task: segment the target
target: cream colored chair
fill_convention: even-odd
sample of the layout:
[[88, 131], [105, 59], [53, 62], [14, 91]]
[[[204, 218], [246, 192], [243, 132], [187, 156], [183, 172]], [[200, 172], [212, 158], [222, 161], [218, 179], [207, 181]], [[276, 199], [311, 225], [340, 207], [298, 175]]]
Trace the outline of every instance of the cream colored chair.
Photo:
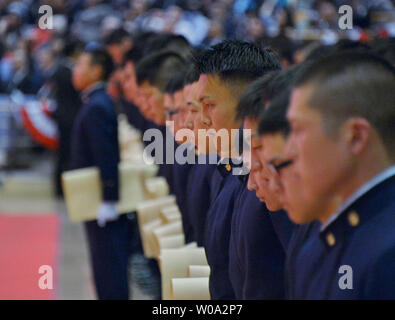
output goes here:
[[182, 248], [178, 249], [163, 249], [160, 254], [160, 266], [162, 281], [162, 299], [167, 300], [171, 299], [171, 280], [175, 278], [186, 278], [188, 274], [188, 269], [189, 265], [207, 265], [207, 261], [204, 249], [202, 248]]
[[145, 181], [145, 189], [147, 193], [147, 198], [153, 199], [167, 196], [169, 193], [169, 187], [167, 182], [165, 178], [163, 177], [150, 177], [152, 178], [147, 178]]
[[[158, 258], [159, 257], [161, 248], [160, 243], [160, 239], [163, 237], [169, 236], [184, 235], [182, 226], [182, 222], [180, 220], [173, 222], [162, 225], [157, 227], [152, 230], [153, 240], [153, 247], [154, 257]], [[185, 244], [185, 240], [184, 242], [179, 247], [183, 246]]]
[[189, 265], [188, 270], [188, 277], [192, 278], [201, 277], [209, 277], [210, 275], [210, 267], [207, 265]]
[[177, 205], [172, 205], [174, 206], [169, 206], [165, 207], [160, 210], [160, 216], [163, 222], [165, 223], [169, 223], [181, 220], [181, 214], [179, 209]]
[[173, 300], [210, 300], [209, 283], [209, 277], [197, 277], [195, 278], [174, 278], [171, 280], [170, 299]]
[[[62, 174], [62, 184], [67, 210], [71, 221], [76, 222], [94, 220], [97, 218], [97, 211], [99, 206], [102, 201], [102, 190], [100, 177], [98, 168], [94, 167], [86, 168], [69, 171]], [[119, 164], [120, 190], [120, 199], [117, 206], [120, 213], [127, 213], [135, 211], [139, 203], [147, 199], [148, 196], [145, 190], [145, 180], [155, 175], [158, 169], [156, 166], [141, 164], [136, 164], [129, 162], [123, 162]]]
[[153, 234], [154, 229], [158, 227], [163, 225], [164, 223], [160, 215], [160, 211], [164, 208], [168, 206], [175, 206], [175, 196], [171, 195], [165, 197], [143, 201], [138, 204], [136, 209], [137, 213], [138, 223], [144, 254], [148, 258], [154, 258], [158, 256], [155, 253], [155, 242]]

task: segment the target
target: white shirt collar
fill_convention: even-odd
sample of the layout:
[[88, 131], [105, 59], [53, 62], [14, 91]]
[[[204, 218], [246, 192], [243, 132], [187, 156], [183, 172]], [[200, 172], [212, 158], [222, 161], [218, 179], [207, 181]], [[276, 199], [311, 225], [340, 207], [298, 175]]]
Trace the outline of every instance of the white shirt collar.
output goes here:
[[340, 216], [340, 214], [370, 190], [385, 180], [395, 175], [395, 165], [392, 165], [374, 177], [364, 184], [359, 188], [341, 205], [336, 213], [332, 215], [326, 223], [322, 225], [320, 231], [324, 231], [328, 226]]

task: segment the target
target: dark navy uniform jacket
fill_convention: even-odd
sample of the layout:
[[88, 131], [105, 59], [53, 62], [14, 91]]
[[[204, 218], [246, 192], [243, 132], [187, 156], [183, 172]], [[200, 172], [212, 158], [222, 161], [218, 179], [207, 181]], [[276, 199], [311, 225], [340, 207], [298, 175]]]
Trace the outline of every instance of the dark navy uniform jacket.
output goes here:
[[[217, 187], [219, 187], [214, 184], [219, 182], [219, 177], [213, 178], [213, 174], [219, 174], [215, 164], [209, 164], [207, 155], [199, 154], [195, 160], [195, 165], [193, 165], [189, 173], [188, 183], [186, 189], [187, 196], [186, 198], [187, 210], [192, 228], [194, 241], [196, 241], [198, 246], [204, 246], [204, 240], [206, 220], [207, 213], [214, 198]], [[208, 164], [199, 163], [198, 159], [204, 157], [204, 162]]]
[[295, 226], [295, 224], [290, 220], [286, 211], [284, 210], [280, 210], [278, 211], [274, 211], [276, 212], [269, 211], [269, 215], [273, 225], [275, 231], [285, 251], [286, 252], [287, 252], [291, 238], [292, 237]]
[[187, 202], [188, 192], [187, 188], [190, 178], [190, 174], [194, 166], [195, 158], [195, 147], [187, 144], [179, 145], [175, 143], [176, 148], [178, 147], [181, 151], [183, 155], [183, 159], [185, 159], [186, 163], [180, 163], [175, 159], [174, 163], [173, 172], [173, 177], [174, 193], [176, 197], [176, 202], [180, 210], [182, 218], [183, 229], [185, 236], [185, 242], [188, 243], [195, 241], [192, 223], [189, 215]]
[[209, 287], [210, 291], [211, 299], [215, 300], [222, 299], [235, 299], [235, 294], [229, 276], [229, 243], [230, 239], [232, 215], [234, 210], [234, 204], [241, 182], [238, 177], [232, 174], [231, 169], [229, 165], [218, 165], [221, 175], [216, 174], [216, 180], [220, 182], [217, 194], [207, 214], [206, 220], [205, 237], [205, 248], [207, 259], [210, 269]]
[[[290, 284], [290, 298], [295, 299], [395, 299], [395, 174], [395, 169], [393, 175], [376, 185], [342, 210], [335, 220], [323, 229], [315, 227], [310, 232], [291, 264], [293, 275]], [[345, 279], [346, 274], [352, 278]], [[352, 273], [348, 272], [351, 267]], [[345, 283], [349, 287], [344, 287]]]
[[71, 157], [71, 165], [73, 169], [95, 166], [99, 168], [103, 190], [103, 200], [108, 201], [117, 201], [119, 196], [118, 187], [119, 180], [118, 173], [118, 164], [120, 160], [119, 151], [117, 123], [117, 117], [115, 111], [114, 106], [103, 85], [98, 84], [96, 88], [92, 88], [90, 92], [85, 94], [85, 103], [77, 115], [73, 128], [72, 134]]
[[295, 225], [292, 233], [286, 253], [285, 274], [285, 285], [286, 299], [292, 299], [293, 295], [294, 285], [298, 276], [295, 270], [295, 261], [300, 250], [311, 234], [315, 230], [319, 230], [321, 224], [317, 221], [318, 222], [314, 222], [300, 225]]
[[243, 181], [238, 192], [232, 219], [232, 225], [229, 250], [229, 269], [230, 279], [235, 293], [236, 299], [284, 299], [284, 274], [285, 252], [284, 248], [279, 239], [271, 221], [270, 214], [264, 203], [260, 202], [254, 191], [247, 190], [247, 180], [248, 176], [244, 176]]

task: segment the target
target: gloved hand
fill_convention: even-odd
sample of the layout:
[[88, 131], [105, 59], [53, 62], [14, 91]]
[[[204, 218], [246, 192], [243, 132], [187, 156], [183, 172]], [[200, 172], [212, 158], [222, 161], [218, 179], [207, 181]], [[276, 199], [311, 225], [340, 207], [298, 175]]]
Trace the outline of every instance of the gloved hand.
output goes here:
[[99, 206], [97, 218], [97, 222], [100, 227], [104, 227], [108, 221], [112, 221], [117, 220], [119, 215], [115, 202], [104, 202]]

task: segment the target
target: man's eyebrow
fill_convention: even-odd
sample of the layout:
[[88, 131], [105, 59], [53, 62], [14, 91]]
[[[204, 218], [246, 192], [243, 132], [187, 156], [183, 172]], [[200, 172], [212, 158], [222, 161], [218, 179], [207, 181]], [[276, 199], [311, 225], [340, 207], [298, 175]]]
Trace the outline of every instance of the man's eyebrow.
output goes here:
[[209, 96], [204, 96], [199, 98], [199, 102], [204, 102], [202, 101], [210, 98], [210, 96]]
[[276, 156], [271, 158], [267, 161], [267, 164], [275, 164], [276, 162], [286, 160], [280, 157]]
[[192, 100], [190, 101], [188, 101], [186, 102], [187, 106], [197, 106], [197, 104]]

